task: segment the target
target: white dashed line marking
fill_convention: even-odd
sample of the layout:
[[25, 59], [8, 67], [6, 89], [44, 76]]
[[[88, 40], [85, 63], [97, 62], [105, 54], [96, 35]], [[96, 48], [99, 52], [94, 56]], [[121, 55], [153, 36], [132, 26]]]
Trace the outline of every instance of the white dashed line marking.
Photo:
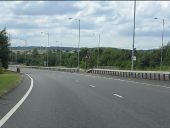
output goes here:
[[96, 86], [93, 85], [89, 85], [89, 86], [94, 88]]
[[115, 96], [121, 98], [125, 98], [123, 96], [116, 94], [112, 94]]
[[145, 86], [149, 86], [158, 87], [166, 88], [170, 89], [170, 87], [167, 86], [157, 85], [146, 83], [139, 82], [133, 81], [129, 80], [131, 79], [127, 80], [119, 79], [110, 78], [102, 76], [86, 75], [84, 74], [81, 74], [88, 77], [101, 78], [105, 79], [116, 80], [124, 82], [129, 82], [134, 83], [141, 84]]

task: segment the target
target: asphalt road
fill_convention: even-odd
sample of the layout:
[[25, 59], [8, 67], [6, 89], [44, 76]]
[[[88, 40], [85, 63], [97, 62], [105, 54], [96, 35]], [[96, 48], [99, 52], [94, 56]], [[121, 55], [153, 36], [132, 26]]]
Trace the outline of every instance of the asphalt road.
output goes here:
[[26, 100], [4, 125], [3, 124], [2, 128], [170, 128], [170, 92], [169, 83], [164, 83], [162, 88], [161, 82], [143, 81], [138, 80], [134, 81], [120, 78], [120, 79], [114, 77], [110, 78], [98, 76], [93, 76], [90, 74], [82, 74], [62, 72], [41, 70], [29, 69], [22, 69], [23, 73], [27, 73], [34, 79], [34, 86], [32, 91]]

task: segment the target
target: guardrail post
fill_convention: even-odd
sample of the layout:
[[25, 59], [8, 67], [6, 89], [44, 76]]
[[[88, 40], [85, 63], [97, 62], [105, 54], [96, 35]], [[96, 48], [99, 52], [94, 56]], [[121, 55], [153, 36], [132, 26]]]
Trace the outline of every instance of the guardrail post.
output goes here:
[[160, 74], [158, 74], [158, 80], [160, 80]]
[[163, 80], [165, 80], [165, 74], [163, 74]]
[[156, 78], [156, 74], [154, 72], [154, 81]]
[[169, 78], [169, 82], [170, 80], [170, 74], [168, 74]]
[[150, 74], [150, 81], [151, 79], [151, 72]]

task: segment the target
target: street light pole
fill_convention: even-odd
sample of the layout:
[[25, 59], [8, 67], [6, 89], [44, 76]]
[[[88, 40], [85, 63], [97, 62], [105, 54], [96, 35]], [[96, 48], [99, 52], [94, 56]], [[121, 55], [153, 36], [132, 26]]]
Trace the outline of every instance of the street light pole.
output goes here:
[[[57, 67], [57, 56], [58, 48], [57, 46], [57, 50], [55, 58], [56, 59], [55, 64]], [[60, 41], [55, 41], [58, 42]]]
[[48, 46], [47, 51], [47, 66], [48, 68], [49, 58], [48, 54], [49, 50], [49, 32], [47, 33], [48, 37], [48, 44], [47, 48]]
[[62, 46], [62, 42], [59, 43], [61, 43], [60, 50], [60, 66], [61, 68], [62, 57], [61, 52], [62, 54], [62, 49], [61, 51]]
[[[47, 35], [48, 40], [46, 49], [47, 55], [46, 65], [48, 68], [49, 56], [48, 58], [49, 45], [49, 32], [48, 32], [44, 34], [48, 34]], [[44, 32], [41, 32], [42, 35]]]
[[57, 41], [55, 42], [60, 42], [61, 43], [60, 46], [60, 66], [62, 66], [62, 49], [61, 51], [62, 47], [62, 42], [61, 41]]
[[25, 40], [25, 65], [27, 60], [26, 54], [27, 56], [27, 49], [26, 48], [27, 44], [27, 40]]
[[[164, 27], [165, 21], [166, 20], [162, 19], [162, 41], [161, 52], [161, 56], [160, 69], [160, 71], [163, 65], [163, 50], [164, 36]], [[153, 19], [160, 19], [156, 17], [156, 18]]]
[[79, 22], [79, 36], [78, 49], [78, 72], [79, 70], [79, 51], [80, 39], [80, 19], [78, 20]]
[[134, 70], [134, 50], [135, 36], [135, 24], [136, 10], [136, 0], [134, 2], [134, 20], [133, 33], [133, 40], [132, 51], [131, 64], [131, 70]]
[[97, 64], [97, 69], [99, 65], [99, 53], [100, 41], [100, 33], [98, 36], [98, 51]]
[[10, 48], [10, 60], [12, 63], [12, 46], [11, 41], [11, 37], [10, 33], [8, 33], [8, 37]]
[[[79, 25], [78, 29], [79, 33], [78, 38], [78, 61], [77, 64], [78, 62], [77, 67], [79, 72], [79, 52], [80, 40], [80, 19], [75, 19], [73, 20], [78, 20], [78, 27]], [[74, 19], [72, 18], [67, 18], [70, 19]]]
[[57, 41], [55, 42], [60, 42], [61, 43], [60, 46], [60, 66], [63, 64], [61, 63], [62, 61], [62, 49], [61, 51], [62, 46], [62, 42], [61, 41]]
[[160, 70], [162, 68], [163, 62], [163, 48], [164, 36], [164, 18], [162, 21], [163, 24], [162, 29], [162, 41], [161, 54], [161, 59]]
[[25, 59], [24, 60], [26, 65], [26, 58], [27, 60], [26, 56], [27, 50], [26, 48], [27, 44], [27, 40], [25, 39], [20, 39], [20, 40], [25, 42]]

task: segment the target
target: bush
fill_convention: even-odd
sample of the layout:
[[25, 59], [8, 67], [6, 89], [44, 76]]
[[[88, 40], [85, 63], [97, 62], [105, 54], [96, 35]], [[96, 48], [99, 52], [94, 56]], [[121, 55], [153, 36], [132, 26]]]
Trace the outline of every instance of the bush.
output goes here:
[[2, 67], [0, 67], [0, 74], [3, 74], [5, 71], [6, 70]]

